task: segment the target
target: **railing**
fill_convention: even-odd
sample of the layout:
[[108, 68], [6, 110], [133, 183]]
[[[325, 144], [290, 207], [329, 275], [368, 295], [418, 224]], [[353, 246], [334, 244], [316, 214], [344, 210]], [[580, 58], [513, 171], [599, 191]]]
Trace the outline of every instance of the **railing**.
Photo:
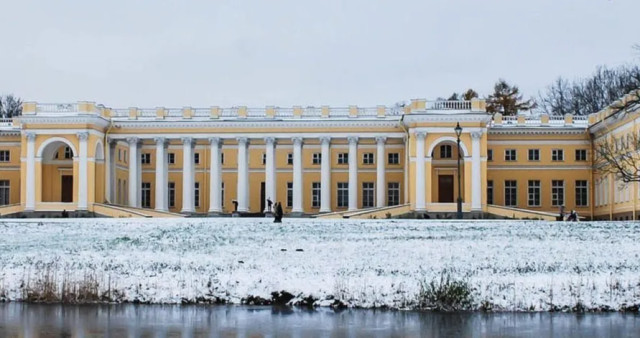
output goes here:
[[46, 112], [59, 113], [74, 112], [78, 111], [78, 107], [77, 103], [38, 103], [36, 107], [36, 112]]
[[[588, 116], [573, 116], [571, 123], [567, 124], [564, 116], [548, 116], [548, 123], [542, 123], [542, 115], [525, 115], [523, 123], [518, 120], [518, 116], [503, 116], [502, 118], [501, 125], [506, 126], [541, 127], [562, 127], [566, 125], [574, 127], [588, 127]], [[495, 121], [492, 121], [491, 125], [496, 126]]]
[[337, 108], [331, 108], [330, 111], [329, 116], [332, 117], [349, 117], [350, 111], [351, 110], [347, 107], [339, 107]]
[[138, 116], [145, 118], [155, 118], [156, 116], [156, 109], [141, 109], [139, 110], [138, 111]]
[[13, 121], [12, 118], [0, 118], [0, 127], [9, 127], [13, 125]]
[[169, 108], [165, 110], [166, 117], [171, 118], [182, 118], [183, 116], [183, 112], [181, 108]]
[[211, 116], [211, 108], [196, 108], [192, 110], [193, 112], [193, 116], [197, 118], [207, 118]]
[[128, 117], [129, 115], [129, 109], [112, 109], [111, 112], [112, 117]]
[[219, 116], [223, 118], [228, 117], [237, 117], [238, 108], [237, 107], [233, 107], [231, 108], [222, 108], [220, 111]]
[[304, 117], [313, 118], [317, 118], [322, 116], [322, 108], [316, 107], [307, 107], [303, 109], [302, 116]]
[[247, 111], [247, 118], [265, 118], [266, 116], [266, 110], [262, 108], [247, 108], [246, 113]]
[[426, 110], [471, 110], [471, 101], [427, 101], [426, 106]]
[[294, 116], [294, 112], [293, 108], [284, 108], [276, 107], [275, 110], [275, 117], [278, 118], [293, 118]]

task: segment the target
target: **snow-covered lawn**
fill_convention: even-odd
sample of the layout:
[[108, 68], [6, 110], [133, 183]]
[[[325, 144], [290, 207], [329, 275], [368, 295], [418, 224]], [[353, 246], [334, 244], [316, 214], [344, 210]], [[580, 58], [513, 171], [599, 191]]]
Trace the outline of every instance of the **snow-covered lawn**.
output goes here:
[[531, 221], [475, 221], [339, 220], [287, 219], [280, 225], [265, 219], [227, 219], [142, 220], [94, 219], [68, 220], [0, 220], [0, 292], [9, 300], [21, 300], [24, 285], [33, 283], [48, 271], [56, 276], [57, 281], [80, 281], [88, 275], [96, 276], [100, 282], [100, 291], [116, 289], [124, 293], [124, 300], [163, 303], [179, 303], [183, 300], [219, 298], [236, 304], [249, 295], [271, 299], [271, 292], [285, 290], [299, 297], [314, 296], [317, 305], [330, 305], [330, 295], [352, 306], [404, 308], [414, 306], [423, 281], [439, 280], [444, 273], [457, 280], [466, 280], [474, 289], [474, 304], [477, 309], [483, 302], [505, 310], [549, 310], [551, 305], [573, 307], [579, 302], [588, 308], [609, 307], [616, 309], [640, 303], [640, 222], [550, 223]]

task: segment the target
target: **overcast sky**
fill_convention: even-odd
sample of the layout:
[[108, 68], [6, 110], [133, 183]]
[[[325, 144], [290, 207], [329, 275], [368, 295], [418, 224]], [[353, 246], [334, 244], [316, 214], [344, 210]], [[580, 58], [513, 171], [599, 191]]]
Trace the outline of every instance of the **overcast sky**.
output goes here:
[[588, 75], [600, 64], [613, 66], [640, 61], [631, 46], [640, 42], [638, 18], [640, 0], [404, 0], [240, 1], [136, 1], [132, 0], [80, 1], [3, 1], [0, 23], [0, 93], [13, 93], [27, 100], [50, 102], [90, 100], [114, 107], [180, 107], [294, 105], [387, 105], [417, 97], [432, 99], [471, 87], [487, 95], [498, 78], [504, 78], [520, 86], [525, 94], [534, 96], [559, 76], [574, 78]]

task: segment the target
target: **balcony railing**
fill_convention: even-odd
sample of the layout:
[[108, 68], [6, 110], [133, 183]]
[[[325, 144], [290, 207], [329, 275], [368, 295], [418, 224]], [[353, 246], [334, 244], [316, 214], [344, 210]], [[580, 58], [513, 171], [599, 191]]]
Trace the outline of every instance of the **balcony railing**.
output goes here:
[[426, 109], [429, 110], [471, 110], [472, 106], [471, 105], [471, 101], [426, 101]]
[[56, 113], [60, 113], [77, 112], [78, 110], [78, 103], [38, 103], [36, 107], [36, 112]]

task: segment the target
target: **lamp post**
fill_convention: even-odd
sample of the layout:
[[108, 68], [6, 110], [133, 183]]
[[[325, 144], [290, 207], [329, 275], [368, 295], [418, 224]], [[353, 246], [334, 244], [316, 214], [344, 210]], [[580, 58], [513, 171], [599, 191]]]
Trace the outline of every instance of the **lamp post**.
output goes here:
[[454, 130], [457, 136], [457, 180], [458, 186], [457, 209], [457, 219], [463, 219], [462, 210], [461, 184], [460, 159], [461, 155], [460, 140], [462, 129], [458, 122]]

